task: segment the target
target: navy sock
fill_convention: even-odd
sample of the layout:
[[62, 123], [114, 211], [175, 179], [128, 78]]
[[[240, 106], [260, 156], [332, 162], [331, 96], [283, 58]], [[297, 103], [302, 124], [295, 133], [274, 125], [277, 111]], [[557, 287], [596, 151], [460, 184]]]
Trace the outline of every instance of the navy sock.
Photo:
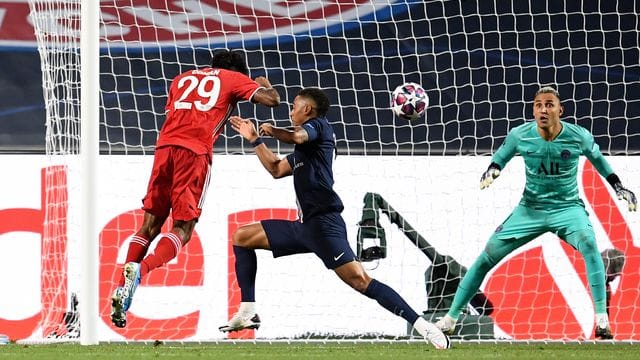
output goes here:
[[241, 302], [255, 302], [255, 282], [257, 270], [257, 259], [255, 250], [233, 245], [233, 249], [235, 257], [235, 268], [236, 276], [241, 293]]
[[413, 325], [419, 316], [406, 302], [397, 292], [385, 284], [373, 279], [363, 294], [377, 301], [382, 306], [394, 314], [400, 316], [412, 325]]

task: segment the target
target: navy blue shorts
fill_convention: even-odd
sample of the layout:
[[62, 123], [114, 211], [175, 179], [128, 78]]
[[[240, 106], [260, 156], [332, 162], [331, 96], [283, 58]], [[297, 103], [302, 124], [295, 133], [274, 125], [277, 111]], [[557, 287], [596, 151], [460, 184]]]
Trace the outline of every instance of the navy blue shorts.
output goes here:
[[320, 258], [328, 269], [334, 269], [346, 263], [356, 260], [356, 257], [348, 242], [346, 226], [340, 213], [330, 213], [316, 216], [310, 219], [305, 219], [304, 224], [298, 221], [280, 220], [273, 219], [261, 221], [269, 242], [274, 258], [295, 254], [314, 253]]

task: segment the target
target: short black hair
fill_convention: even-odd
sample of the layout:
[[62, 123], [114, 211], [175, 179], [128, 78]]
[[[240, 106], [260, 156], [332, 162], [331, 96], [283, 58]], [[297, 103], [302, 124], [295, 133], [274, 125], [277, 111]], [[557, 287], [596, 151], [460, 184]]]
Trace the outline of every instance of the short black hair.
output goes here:
[[330, 105], [329, 100], [327, 96], [321, 89], [317, 88], [309, 87], [301, 90], [297, 95], [311, 100], [315, 102], [315, 107], [316, 113], [318, 117], [322, 117], [326, 116]]
[[211, 63], [211, 68], [221, 68], [239, 72], [249, 76], [249, 72], [243, 53], [240, 51], [234, 50], [220, 49], [222, 50], [217, 50], [213, 53]]

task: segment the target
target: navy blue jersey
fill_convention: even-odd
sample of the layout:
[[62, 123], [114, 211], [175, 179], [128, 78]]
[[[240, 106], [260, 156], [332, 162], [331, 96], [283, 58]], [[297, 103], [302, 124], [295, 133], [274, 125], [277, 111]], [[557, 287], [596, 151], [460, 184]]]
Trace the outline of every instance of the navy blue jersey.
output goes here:
[[293, 153], [288, 155], [287, 159], [293, 171], [294, 184], [298, 205], [301, 220], [310, 218], [316, 215], [332, 212], [341, 212], [344, 208], [341, 200], [333, 188], [334, 183], [332, 165], [335, 148], [334, 130], [326, 118], [315, 118], [305, 122], [302, 126], [307, 132], [309, 139], [303, 144], [295, 144]]

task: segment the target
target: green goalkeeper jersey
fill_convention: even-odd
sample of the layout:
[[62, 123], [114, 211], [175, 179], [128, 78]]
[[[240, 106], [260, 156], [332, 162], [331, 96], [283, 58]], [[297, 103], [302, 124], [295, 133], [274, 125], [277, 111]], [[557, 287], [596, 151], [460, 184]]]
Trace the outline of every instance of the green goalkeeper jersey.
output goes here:
[[492, 157], [492, 161], [499, 165], [503, 169], [510, 160], [518, 153], [524, 158], [526, 172], [526, 184], [520, 204], [526, 206], [537, 209], [557, 209], [577, 204], [585, 206], [580, 198], [577, 178], [580, 155], [585, 155], [601, 175], [606, 177], [613, 173], [612, 168], [603, 156], [591, 133], [583, 127], [561, 121], [562, 129], [557, 137], [551, 141], [547, 141], [540, 136], [537, 130], [537, 125], [534, 120], [511, 129], [504, 142]]

